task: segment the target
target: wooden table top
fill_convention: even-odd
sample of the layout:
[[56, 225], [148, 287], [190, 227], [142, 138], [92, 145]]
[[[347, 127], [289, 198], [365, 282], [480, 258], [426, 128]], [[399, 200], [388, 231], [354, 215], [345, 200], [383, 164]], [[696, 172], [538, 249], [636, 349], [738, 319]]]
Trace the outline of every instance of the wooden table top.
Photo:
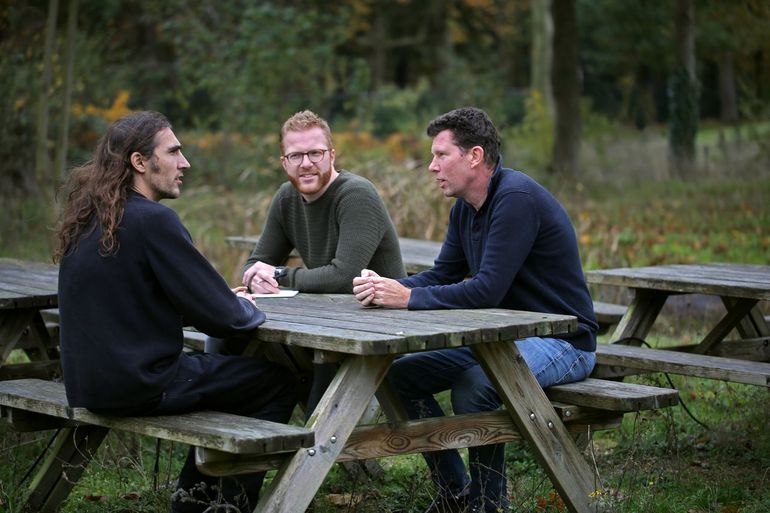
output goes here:
[[363, 308], [351, 294], [299, 294], [290, 298], [257, 298], [257, 306], [267, 314], [268, 320], [256, 331], [258, 340], [343, 353], [363, 355], [394, 354], [462, 346], [502, 340], [514, 340], [536, 335], [542, 336], [573, 331], [578, 327], [574, 316], [523, 312], [501, 309], [438, 310], [419, 310]]
[[[432, 267], [435, 259], [439, 254], [442, 244], [441, 242], [401, 237], [399, 240], [403, 263], [406, 269], [409, 274], [414, 274]], [[226, 237], [227, 242], [233, 246], [240, 247], [251, 250], [259, 239], [259, 235], [251, 236], [234, 236]]]
[[58, 266], [40, 262], [32, 262], [13, 259], [0, 258], [0, 309], [6, 310], [33, 307], [52, 308], [58, 305], [57, 291], [58, 281]]
[[666, 265], [596, 270], [586, 272], [588, 283], [665, 291], [679, 293], [693, 293], [762, 300], [770, 300], [770, 266], [762, 265], [716, 263], [704, 264]]

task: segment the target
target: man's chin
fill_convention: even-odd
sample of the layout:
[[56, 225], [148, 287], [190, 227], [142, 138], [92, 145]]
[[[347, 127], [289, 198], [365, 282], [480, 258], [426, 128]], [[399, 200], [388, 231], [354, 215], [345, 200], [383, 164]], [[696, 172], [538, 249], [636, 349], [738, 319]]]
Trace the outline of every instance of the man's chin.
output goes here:
[[317, 182], [311, 184], [300, 184], [297, 188], [298, 192], [305, 195], [313, 195], [319, 192], [321, 188]]

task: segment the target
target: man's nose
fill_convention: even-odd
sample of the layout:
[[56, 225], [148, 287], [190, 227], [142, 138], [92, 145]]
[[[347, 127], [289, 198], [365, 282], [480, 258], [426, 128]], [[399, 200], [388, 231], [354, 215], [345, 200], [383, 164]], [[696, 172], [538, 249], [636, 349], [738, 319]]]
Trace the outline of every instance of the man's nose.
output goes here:
[[428, 167], [428, 170], [432, 172], [438, 172], [439, 170], [436, 160], [435, 156], [431, 161]]
[[183, 169], [187, 169], [191, 167], [190, 163], [189, 162], [184, 156], [185, 155], [181, 155], [182, 162], [181, 160], [179, 167]]
[[311, 162], [310, 158], [308, 153], [304, 153], [302, 156], [302, 160], [300, 164], [301, 167], [311, 167], [313, 166], [313, 162]]

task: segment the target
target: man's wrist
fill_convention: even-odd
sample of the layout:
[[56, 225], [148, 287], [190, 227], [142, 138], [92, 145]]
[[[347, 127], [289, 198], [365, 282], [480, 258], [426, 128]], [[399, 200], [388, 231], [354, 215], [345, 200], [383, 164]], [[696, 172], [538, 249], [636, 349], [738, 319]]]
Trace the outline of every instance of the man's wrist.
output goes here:
[[288, 271], [286, 267], [284, 266], [274, 267], [274, 279], [278, 280], [279, 279], [287, 275]]

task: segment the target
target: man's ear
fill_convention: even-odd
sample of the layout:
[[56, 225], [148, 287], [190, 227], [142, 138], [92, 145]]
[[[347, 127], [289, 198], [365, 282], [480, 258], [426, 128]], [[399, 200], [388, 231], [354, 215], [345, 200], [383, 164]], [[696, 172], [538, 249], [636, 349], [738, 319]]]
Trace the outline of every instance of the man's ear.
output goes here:
[[130, 161], [135, 170], [141, 173], [146, 172], [145, 161], [144, 157], [138, 152], [133, 152], [130, 157]]
[[484, 149], [480, 146], [474, 146], [467, 152], [470, 156], [470, 163], [471, 167], [475, 167], [481, 164], [483, 164], [484, 160]]

